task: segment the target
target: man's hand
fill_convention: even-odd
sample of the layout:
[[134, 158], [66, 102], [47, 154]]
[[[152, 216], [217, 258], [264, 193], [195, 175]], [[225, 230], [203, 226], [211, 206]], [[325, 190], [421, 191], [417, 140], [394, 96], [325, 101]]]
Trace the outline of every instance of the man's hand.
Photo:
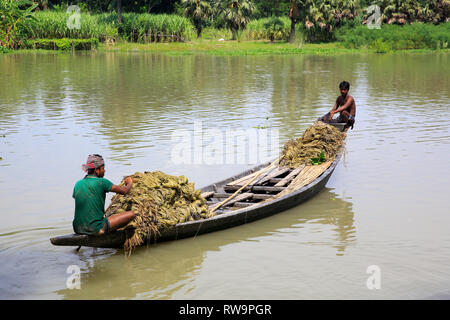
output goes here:
[[124, 182], [125, 182], [125, 185], [129, 186], [127, 185], [132, 185], [133, 181], [131, 177], [127, 177]]
[[130, 190], [133, 182], [131, 177], [128, 177], [124, 180], [125, 186], [120, 187], [122, 186], [113, 185], [111, 189], [112, 192], [118, 193], [123, 195], [127, 194]]
[[328, 121], [330, 122], [332, 119], [335, 113], [334, 111], [331, 111], [330, 114]]

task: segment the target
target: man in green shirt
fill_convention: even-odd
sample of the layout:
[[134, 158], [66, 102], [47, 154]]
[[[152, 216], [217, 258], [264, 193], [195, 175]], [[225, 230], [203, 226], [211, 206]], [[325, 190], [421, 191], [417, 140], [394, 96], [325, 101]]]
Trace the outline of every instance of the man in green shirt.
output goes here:
[[105, 170], [104, 160], [99, 154], [89, 155], [87, 162], [81, 168], [88, 174], [76, 183], [73, 192], [73, 197], [75, 200], [75, 216], [73, 222], [73, 230], [78, 234], [100, 235], [112, 231], [124, 226], [134, 219], [135, 215], [132, 211], [129, 211], [108, 217], [104, 216], [105, 197], [107, 192], [113, 192], [121, 194], [127, 194], [131, 188], [132, 184], [132, 180], [129, 176], [125, 181], [125, 186], [122, 187], [115, 185], [110, 181], [104, 178]]

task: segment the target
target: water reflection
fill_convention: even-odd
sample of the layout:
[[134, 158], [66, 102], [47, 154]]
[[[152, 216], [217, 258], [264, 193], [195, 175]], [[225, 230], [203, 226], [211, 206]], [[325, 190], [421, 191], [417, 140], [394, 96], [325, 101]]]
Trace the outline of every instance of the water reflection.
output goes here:
[[[103, 259], [92, 259], [89, 254], [101, 249], [82, 248], [80, 255], [80, 259], [85, 267], [82, 271], [81, 284], [82, 290], [61, 289], [56, 292], [65, 299], [106, 299], [129, 298], [170, 299], [180, 291], [193, 290], [197, 279], [201, 277], [203, 265], [207, 262], [214, 263], [213, 259], [209, 258], [212, 252], [224, 252], [228, 246], [235, 245], [244, 246], [248, 243], [269, 241], [275, 244], [279, 242], [280, 246], [278, 250], [282, 250], [285, 236], [299, 244], [314, 245], [310, 240], [311, 232], [317, 235], [317, 227], [320, 231], [321, 245], [325, 243], [336, 250], [336, 255], [344, 255], [346, 248], [356, 241], [356, 233], [352, 208], [352, 203], [339, 198], [331, 189], [325, 188], [317, 197], [297, 207], [271, 217], [245, 225], [196, 237], [138, 248], [130, 258], [126, 258], [121, 250], [112, 256], [108, 256]], [[246, 275], [236, 274], [237, 279]]]

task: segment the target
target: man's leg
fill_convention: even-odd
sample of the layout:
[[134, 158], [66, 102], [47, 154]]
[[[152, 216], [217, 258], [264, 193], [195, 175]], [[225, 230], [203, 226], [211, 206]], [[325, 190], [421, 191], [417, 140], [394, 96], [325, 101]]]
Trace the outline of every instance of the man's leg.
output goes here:
[[131, 211], [126, 212], [108, 217], [108, 219], [110, 226], [110, 231], [112, 231], [124, 226], [129, 223], [129, 222], [135, 218], [135, 214]]
[[342, 118], [342, 122], [346, 123], [346, 124], [343, 131], [346, 132], [351, 127], [353, 127], [354, 122], [353, 118], [352, 121], [350, 118], [351, 116], [349, 112], [345, 111], [343, 111], [340, 116]]
[[135, 218], [135, 214], [131, 211], [127, 211], [127, 212], [122, 213], [111, 216], [107, 218], [108, 220], [109, 227], [107, 228], [103, 228], [99, 231], [98, 235], [101, 235], [105, 233], [113, 231], [128, 224], [129, 222]]

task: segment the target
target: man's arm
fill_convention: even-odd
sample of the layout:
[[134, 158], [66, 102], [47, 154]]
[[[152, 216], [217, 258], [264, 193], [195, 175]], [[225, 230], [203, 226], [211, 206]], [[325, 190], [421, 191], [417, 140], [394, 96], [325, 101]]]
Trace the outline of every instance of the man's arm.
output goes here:
[[350, 96], [345, 104], [344, 104], [333, 112], [335, 113], [340, 112], [345, 110], [346, 109], [351, 105], [353, 101], [353, 97]]
[[331, 120], [336, 112], [335, 110], [337, 109], [337, 105], [338, 103], [336, 99], [336, 102], [334, 106], [330, 112], [330, 115], [328, 121], [332, 121]]
[[127, 177], [125, 180], [125, 186], [120, 186], [114, 185], [112, 186], [110, 191], [113, 192], [118, 193], [123, 195], [127, 194], [130, 190], [133, 182], [131, 177]]

